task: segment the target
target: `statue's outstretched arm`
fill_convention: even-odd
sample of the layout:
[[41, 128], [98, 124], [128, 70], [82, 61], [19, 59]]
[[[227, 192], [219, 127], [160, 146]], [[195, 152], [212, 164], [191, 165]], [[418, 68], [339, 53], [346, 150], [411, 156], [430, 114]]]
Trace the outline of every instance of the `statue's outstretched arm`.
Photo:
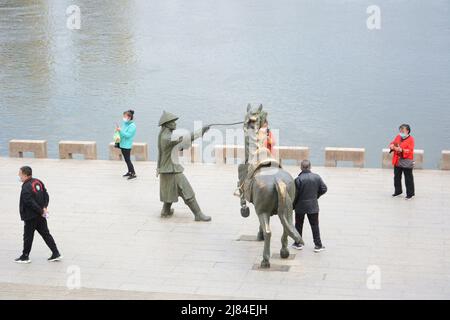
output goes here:
[[209, 130], [209, 127], [204, 127], [201, 129], [197, 130], [193, 132], [187, 133], [178, 137], [174, 140], [170, 140], [170, 147], [173, 147], [172, 148], [176, 146], [180, 148], [180, 150], [187, 149], [191, 147], [193, 141], [203, 136], [205, 132]]
[[190, 136], [191, 134], [190, 140], [191, 138], [191, 142], [203, 136], [210, 128], [210, 126], [206, 126], [202, 128], [191, 133]]

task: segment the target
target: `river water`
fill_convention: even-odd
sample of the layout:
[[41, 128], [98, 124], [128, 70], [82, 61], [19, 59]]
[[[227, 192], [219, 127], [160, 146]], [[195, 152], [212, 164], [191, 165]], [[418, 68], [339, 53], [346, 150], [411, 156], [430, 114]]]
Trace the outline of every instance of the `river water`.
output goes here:
[[[405, 122], [411, 124], [417, 148], [425, 150], [426, 168], [437, 168], [441, 150], [450, 148], [450, 0], [378, 0], [374, 1], [340, 0], [155, 0], [116, 1], [64, 0], [0, 0], [0, 112], [2, 119], [0, 139], [0, 156], [7, 156], [9, 139], [48, 139], [50, 157], [57, 157], [57, 141], [62, 140], [94, 140], [98, 142], [99, 158], [107, 158], [107, 145], [112, 139], [114, 122], [120, 121], [122, 112], [132, 107], [136, 112], [137, 140], [150, 143], [151, 158], [155, 159], [158, 120], [163, 108], [180, 116], [179, 126], [193, 129], [194, 121], [213, 122], [230, 122], [242, 120], [247, 102], [265, 105], [272, 128], [280, 130], [279, 145], [310, 146], [313, 164], [323, 165], [323, 147], [366, 147], [367, 167], [380, 167], [381, 151], [396, 133], [398, 125]], [[381, 30], [369, 30], [366, 25], [368, 5], [377, 4], [381, 10]], [[67, 6], [77, 4], [81, 11], [81, 30], [67, 28]]]

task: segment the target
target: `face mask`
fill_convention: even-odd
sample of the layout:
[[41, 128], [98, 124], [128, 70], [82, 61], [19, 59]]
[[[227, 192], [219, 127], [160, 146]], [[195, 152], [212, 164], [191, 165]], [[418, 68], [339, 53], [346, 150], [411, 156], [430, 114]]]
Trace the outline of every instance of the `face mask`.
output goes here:
[[401, 138], [404, 139], [408, 137], [408, 134], [401, 132], [403, 133], [400, 133]]
[[123, 118], [123, 120], [126, 124], [129, 120], [128, 118]]
[[21, 183], [22, 183], [21, 177], [19, 176], [17, 176], [18, 181]]

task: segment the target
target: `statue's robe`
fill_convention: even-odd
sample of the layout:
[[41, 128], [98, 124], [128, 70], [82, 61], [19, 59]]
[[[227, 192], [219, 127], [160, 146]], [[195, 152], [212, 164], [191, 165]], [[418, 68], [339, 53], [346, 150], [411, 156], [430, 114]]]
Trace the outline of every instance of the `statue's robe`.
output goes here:
[[158, 138], [158, 162], [157, 166], [160, 179], [160, 201], [167, 203], [171, 203], [178, 202], [178, 197], [182, 197], [185, 202], [195, 197], [195, 194], [189, 182], [183, 173], [184, 169], [179, 162], [179, 151], [191, 147], [193, 140], [201, 136], [201, 129], [200, 131], [183, 136], [183, 141], [179, 142], [178, 138], [174, 136], [172, 131], [165, 127], [162, 127]]

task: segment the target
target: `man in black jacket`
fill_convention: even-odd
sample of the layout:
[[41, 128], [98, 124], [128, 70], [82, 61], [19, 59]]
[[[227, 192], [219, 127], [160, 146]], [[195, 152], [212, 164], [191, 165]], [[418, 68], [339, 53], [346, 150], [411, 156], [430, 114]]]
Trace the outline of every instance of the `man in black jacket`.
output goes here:
[[49, 196], [43, 182], [32, 177], [32, 168], [25, 166], [19, 169], [19, 180], [23, 183], [20, 198], [20, 214], [21, 218], [24, 222], [24, 234], [23, 238], [24, 244], [23, 252], [21, 256], [14, 261], [18, 263], [30, 263], [29, 255], [31, 250], [35, 231], [37, 231], [42, 237], [47, 245], [52, 251], [52, 255], [47, 261], [59, 261], [62, 257], [59, 252], [52, 236], [49, 231], [47, 224], [47, 220], [48, 212], [47, 207], [49, 203]]
[[[319, 175], [311, 172], [311, 164], [309, 160], [303, 160], [301, 164], [301, 172], [295, 180], [296, 190], [296, 195], [293, 204], [296, 219], [295, 226], [298, 232], [302, 235], [302, 231], [305, 213], [308, 217], [312, 230], [315, 247], [313, 251], [318, 252], [322, 251], [326, 248], [322, 244], [320, 237], [319, 224], [319, 211], [318, 198], [327, 192], [327, 187]], [[303, 249], [303, 245], [295, 242], [292, 247], [299, 250]]]

